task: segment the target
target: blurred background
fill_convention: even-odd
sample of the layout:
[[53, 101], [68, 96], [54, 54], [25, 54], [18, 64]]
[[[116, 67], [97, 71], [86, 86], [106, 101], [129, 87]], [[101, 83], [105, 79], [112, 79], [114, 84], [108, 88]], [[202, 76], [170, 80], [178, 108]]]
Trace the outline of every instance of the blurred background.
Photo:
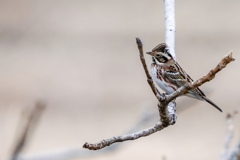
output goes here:
[[[217, 64], [228, 52], [233, 51], [233, 56], [236, 60], [216, 76], [214, 80], [200, 87], [208, 97], [223, 109], [223, 113], [219, 112], [207, 103], [185, 97], [177, 98], [177, 105], [178, 119], [176, 124], [167, 128], [148, 137], [120, 144], [113, 144], [119, 148], [108, 152], [96, 151], [88, 151], [80, 147], [86, 142], [94, 143], [103, 139], [124, 134], [130, 130], [134, 132], [151, 126], [159, 120], [157, 106], [157, 101], [146, 81], [146, 77], [141, 64], [135, 38], [140, 37], [143, 43], [144, 51], [149, 51], [158, 44], [164, 41], [164, 10], [163, 1], [159, 0], [120, 0], [91, 0], [51, 0], [47, 1], [37, 0], [0, 0], [0, 147], [0, 159], [6, 159], [11, 153], [19, 133], [19, 124], [24, 117], [23, 110], [33, 107], [37, 100], [42, 100], [48, 105], [42, 117], [22, 154], [32, 155], [77, 148], [86, 156], [72, 156], [72, 160], [84, 159], [89, 160], [110, 160], [134, 159], [143, 160], [147, 159], [190, 160], [208, 160], [219, 159], [222, 151], [226, 134], [226, 113], [238, 110], [240, 101], [239, 93], [240, 83], [239, 68], [240, 50], [239, 39], [240, 35], [239, 0], [190, 0], [176, 1], [176, 54], [178, 62], [193, 79], [197, 79], [201, 77]], [[152, 120], [149, 124], [134, 128], [141, 118], [148, 113], [152, 114]], [[232, 145], [236, 144], [239, 138], [240, 119], [238, 115], [235, 120], [236, 131]], [[150, 57], [146, 57], [147, 62], [150, 66]]]

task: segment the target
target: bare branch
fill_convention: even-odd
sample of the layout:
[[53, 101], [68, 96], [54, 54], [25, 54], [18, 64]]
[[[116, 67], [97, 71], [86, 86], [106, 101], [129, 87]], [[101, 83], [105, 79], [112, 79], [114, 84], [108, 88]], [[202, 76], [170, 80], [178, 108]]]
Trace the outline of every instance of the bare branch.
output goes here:
[[180, 88], [171, 94], [170, 95], [160, 94], [154, 85], [151, 77], [149, 73], [148, 72], [143, 54], [142, 43], [140, 39], [136, 38], [142, 64], [146, 74], [150, 86], [153, 92], [159, 101], [158, 107], [161, 121], [157, 123], [153, 126], [147, 129], [140, 131], [136, 133], [120, 136], [114, 137], [107, 139], [101, 141], [101, 142], [93, 144], [90, 144], [86, 142], [83, 146], [83, 148], [86, 148], [92, 150], [98, 150], [117, 142], [121, 142], [125, 141], [138, 139], [138, 138], [147, 136], [163, 129], [175, 123], [177, 118], [176, 113], [175, 103], [173, 100], [179, 96], [187, 92], [188, 90], [193, 89], [213, 79], [216, 73], [217, 73], [222, 69], [229, 63], [234, 60], [232, 57], [232, 53], [231, 53], [226, 57], [212, 70], [205, 76], [191, 84], [190, 83]]
[[[137, 132], [137, 133], [114, 137], [107, 139], [101, 141], [101, 142], [94, 144], [90, 144], [86, 142], [83, 146], [83, 148], [86, 148], [92, 150], [98, 150], [117, 142], [121, 142], [125, 141], [138, 139], [138, 138], [147, 136], [161, 130], [170, 125], [175, 123], [176, 118], [175, 111], [175, 102], [171, 102], [169, 106], [170, 106], [168, 110], [168, 106], [167, 108], [169, 102], [165, 102], [167, 103], [159, 103], [158, 108], [159, 108], [159, 112], [161, 119], [162, 120], [150, 128]], [[148, 71], [143, 53], [142, 43], [140, 39], [136, 37], [136, 42], [138, 46], [141, 61], [147, 77], [148, 82], [154, 94], [159, 101], [160, 102], [164, 101], [165, 99], [164, 95], [160, 95], [160, 93], [155, 86], [152, 79]]]
[[19, 153], [22, 151], [25, 146], [27, 141], [29, 137], [29, 134], [33, 129], [36, 125], [36, 124], [40, 117], [45, 107], [45, 104], [38, 102], [33, 109], [29, 115], [26, 123], [23, 129], [21, 134], [20, 135], [19, 139], [16, 144], [13, 151], [11, 158], [11, 160], [17, 160], [18, 158]]
[[138, 138], [147, 136], [156, 132], [163, 129], [164, 127], [162, 123], [160, 122], [159, 122], [153, 126], [152, 127], [138, 132], [133, 134], [131, 134], [120, 136], [114, 137], [107, 139], [101, 141], [101, 142], [94, 144], [90, 144], [86, 142], [83, 146], [83, 148], [86, 148], [92, 150], [97, 150], [105, 147], [117, 142], [121, 142], [125, 141], [138, 139]]

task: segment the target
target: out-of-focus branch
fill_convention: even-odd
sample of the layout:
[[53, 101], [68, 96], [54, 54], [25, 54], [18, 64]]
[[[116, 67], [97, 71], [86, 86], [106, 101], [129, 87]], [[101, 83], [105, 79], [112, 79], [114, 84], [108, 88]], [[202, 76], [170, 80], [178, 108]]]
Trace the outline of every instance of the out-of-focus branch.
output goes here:
[[226, 118], [227, 124], [227, 132], [224, 145], [223, 150], [223, 152], [221, 156], [221, 160], [240, 160], [240, 140], [237, 144], [231, 151], [229, 151], [229, 147], [234, 135], [234, 127], [233, 122], [234, 118], [237, 113], [237, 111], [234, 111], [232, 114], [228, 113]]
[[229, 156], [227, 160], [240, 160], [240, 140], [238, 143], [233, 149], [230, 153]]
[[[102, 154], [106, 154], [104, 153], [115, 151], [121, 147], [123, 145], [113, 145], [109, 147], [104, 149], [97, 152], [92, 152], [88, 150], [83, 149], [82, 146], [70, 147], [60, 149], [56, 149], [51, 151], [46, 151], [41, 153], [25, 155], [20, 155], [18, 159], [19, 160], [66, 160], [76, 158], [81, 158], [90, 157]], [[157, 116], [158, 115], [153, 112], [149, 111], [148, 107], [144, 107], [144, 111], [143, 112], [136, 123], [130, 128], [125, 132], [125, 134], [129, 134], [150, 123], [155, 119], [156, 119]]]
[[36, 125], [45, 107], [45, 104], [40, 102], [38, 102], [33, 109], [29, 114], [27, 118], [26, 124], [24, 126], [23, 124], [22, 132], [21, 132], [19, 137], [15, 144], [11, 158], [11, 160], [18, 160], [19, 153], [23, 150], [26, 144], [31, 132], [32, 132]]
[[160, 93], [153, 83], [150, 75], [148, 72], [143, 54], [142, 43], [140, 39], [136, 38], [137, 43], [140, 55], [141, 61], [147, 77], [148, 78], [148, 82], [152, 90], [158, 100], [159, 100], [158, 109], [159, 107], [160, 121], [153, 126], [147, 129], [140, 131], [136, 133], [120, 136], [114, 137], [107, 139], [101, 141], [101, 142], [93, 144], [90, 144], [86, 142], [83, 146], [83, 148], [86, 148], [92, 150], [98, 150], [117, 142], [121, 142], [131, 140], [133, 140], [150, 135], [167, 127], [170, 125], [172, 125], [176, 122], [176, 118], [177, 116], [175, 111], [176, 111], [174, 99], [190, 90], [200, 86], [208, 81], [212, 80], [214, 78], [215, 74], [219, 72], [222, 69], [229, 63], [234, 60], [232, 57], [232, 53], [230, 53], [227, 57], [223, 58], [221, 62], [212, 70], [205, 76], [194, 82], [190, 84], [185, 85], [169, 95], [161, 94]]
[[227, 124], [227, 132], [225, 141], [222, 155], [222, 160], [226, 160], [226, 159], [228, 155], [230, 143], [233, 137], [234, 131], [233, 120], [234, 114], [232, 114], [228, 113], [226, 118]]

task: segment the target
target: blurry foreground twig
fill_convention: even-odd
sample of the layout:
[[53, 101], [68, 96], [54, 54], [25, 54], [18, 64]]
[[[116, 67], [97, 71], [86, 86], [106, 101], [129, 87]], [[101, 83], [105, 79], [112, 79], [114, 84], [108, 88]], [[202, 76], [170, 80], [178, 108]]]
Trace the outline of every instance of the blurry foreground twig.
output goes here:
[[27, 118], [26, 124], [23, 124], [22, 130], [18, 139], [14, 147], [13, 152], [11, 156], [11, 160], [18, 160], [19, 153], [23, 150], [31, 133], [36, 126], [39, 119], [45, 107], [45, 104], [41, 102], [37, 102], [39, 103], [36, 103], [34, 108], [33, 109], [29, 114]]
[[[20, 155], [18, 159], [19, 160], [66, 160], [74, 158], [81, 158], [85, 157], [94, 156], [105, 153], [114, 151], [120, 148], [123, 145], [114, 145], [116, 146], [111, 146], [97, 152], [93, 152], [88, 150], [83, 149], [82, 146], [71, 147], [63, 149], [59, 149], [48, 151], [41, 153], [30, 155]], [[125, 134], [128, 134], [133, 132], [144, 126], [145, 126], [153, 121], [157, 116], [157, 114], [150, 112], [146, 109], [145, 109], [138, 121], [133, 126], [133, 127], [128, 130]]]

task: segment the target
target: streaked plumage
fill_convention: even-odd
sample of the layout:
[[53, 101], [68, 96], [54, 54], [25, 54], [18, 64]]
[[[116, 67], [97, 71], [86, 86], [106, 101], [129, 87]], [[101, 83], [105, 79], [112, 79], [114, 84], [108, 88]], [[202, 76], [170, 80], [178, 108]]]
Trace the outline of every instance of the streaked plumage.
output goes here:
[[[193, 82], [192, 78], [187, 74], [173, 58], [169, 52], [166, 43], [162, 43], [158, 45], [150, 52], [146, 53], [152, 56], [152, 61], [151, 68], [152, 76], [157, 85], [167, 93], [169, 94], [173, 92], [178, 88], [189, 82]], [[203, 100], [209, 103], [217, 109], [222, 112], [222, 110], [210, 100], [206, 97], [204, 93], [198, 88], [194, 88], [196, 89], [190, 90], [185, 95], [196, 99]]]

